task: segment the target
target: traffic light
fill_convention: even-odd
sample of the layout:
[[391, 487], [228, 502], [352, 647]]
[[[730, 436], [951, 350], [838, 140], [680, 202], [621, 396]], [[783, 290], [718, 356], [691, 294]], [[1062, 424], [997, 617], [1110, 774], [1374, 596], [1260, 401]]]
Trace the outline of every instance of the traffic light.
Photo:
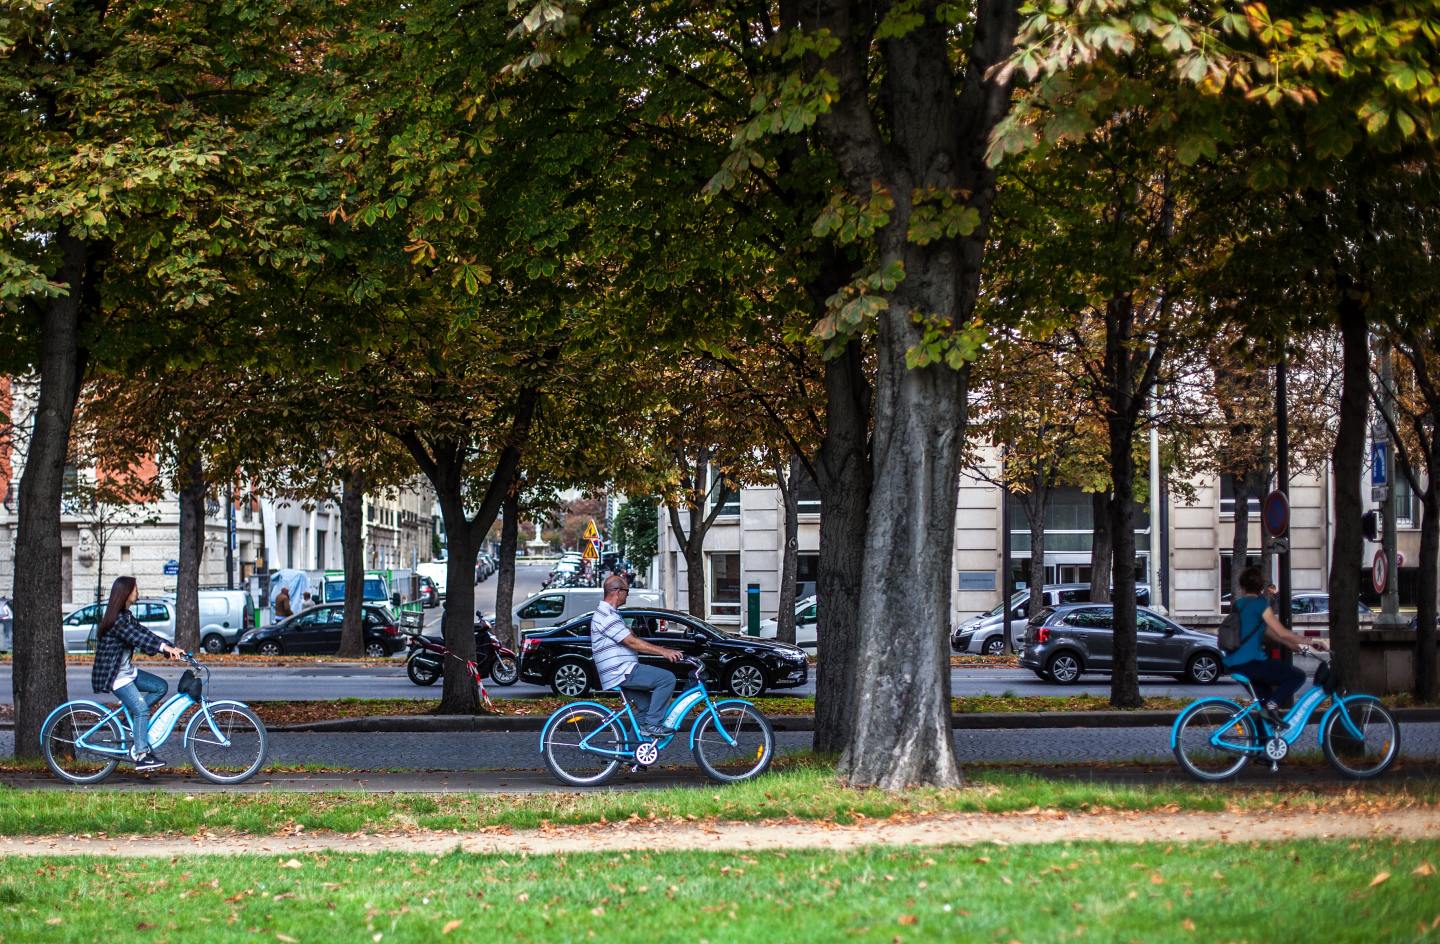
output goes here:
[[1362, 520], [1362, 529], [1365, 539], [1372, 542], [1378, 542], [1382, 540], [1384, 525], [1383, 511], [1375, 509], [1364, 513]]

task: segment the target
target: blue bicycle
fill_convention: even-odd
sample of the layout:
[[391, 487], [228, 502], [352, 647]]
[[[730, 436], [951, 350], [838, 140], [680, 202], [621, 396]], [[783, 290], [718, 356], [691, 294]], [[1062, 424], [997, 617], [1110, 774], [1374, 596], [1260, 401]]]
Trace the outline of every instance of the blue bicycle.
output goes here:
[[[164, 745], [188, 709], [198, 706], [185, 725], [182, 741], [195, 772], [215, 784], [236, 784], [254, 775], [264, 763], [268, 743], [265, 725], [246, 704], [231, 700], [212, 701], [208, 697], [210, 670], [188, 654], [184, 658], [193, 669], [203, 673], [203, 678], [188, 668], [182, 675], [175, 693], [153, 710], [147, 730], [149, 742], [154, 749]], [[91, 700], [77, 699], [58, 706], [43, 723], [40, 738], [46, 764], [55, 775], [73, 784], [96, 784], [111, 774], [121, 760], [130, 760], [133, 722], [123, 705], [112, 708]]]
[[1328, 659], [1322, 659], [1315, 673], [1313, 685], [1303, 692], [1278, 726], [1266, 717], [1251, 681], [1239, 673], [1231, 677], [1246, 687], [1250, 697], [1247, 703], [1221, 697], [1206, 697], [1190, 705], [1177, 717], [1171, 732], [1171, 748], [1178, 762], [1193, 778], [1216, 783], [1235, 777], [1253, 758], [1269, 760], [1273, 772], [1300, 738], [1310, 717], [1328, 697], [1332, 703], [1320, 720], [1317, 737], [1327, 760], [1340, 774], [1353, 779], [1369, 779], [1380, 775], [1391, 766], [1401, 749], [1398, 723], [1375, 695], [1347, 693]]
[[[609, 780], [624, 762], [637, 771], [656, 763], [659, 753], [673, 741], [674, 734], [657, 740], [643, 736], [630, 701], [621, 690], [621, 705], [617, 710], [589, 700], [573, 703], [553, 712], [542, 730], [541, 751], [548, 769], [561, 781], [571, 786], [597, 786]], [[758, 776], [769, 768], [775, 751], [774, 733], [767, 719], [751, 703], [734, 699], [713, 701], [705, 685], [703, 664], [697, 659], [684, 659], [691, 667], [694, 685], [679, 695], [670, 707], [664, 720], [665, 727], [678, 729], [692, 709], [701, 708], [689, 730], [689, 745], [698, 766], [712, 779], [721, 782], [739, 782]]]

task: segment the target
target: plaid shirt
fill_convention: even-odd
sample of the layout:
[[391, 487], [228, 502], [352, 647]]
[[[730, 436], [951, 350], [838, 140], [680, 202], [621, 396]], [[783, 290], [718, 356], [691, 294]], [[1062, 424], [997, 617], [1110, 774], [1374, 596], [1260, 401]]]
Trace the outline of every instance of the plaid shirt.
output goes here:
[[144, 628], [129, 610], [124, 610], [109, 631], [102, 636], [97, 645], [92, 672], [92, 690], [98, 694], [108, 693], [125, 657], [137, 648], [150, 655], [160, 654], [161, 648], [167, 641]]

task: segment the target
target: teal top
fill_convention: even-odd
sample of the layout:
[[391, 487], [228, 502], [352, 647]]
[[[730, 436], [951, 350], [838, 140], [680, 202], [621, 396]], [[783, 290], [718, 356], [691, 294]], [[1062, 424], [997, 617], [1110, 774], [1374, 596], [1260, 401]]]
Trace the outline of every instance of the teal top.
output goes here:
[[1269, 604], [1263, 596], [1242, 596], [1232, 604], [1239, 616], [1240, 645], [1234, 652], [1224, 655], [1223, 660], [1227, 668], [1251, 662], [1264, 660], [1268, 658], [1264, 645], [1263, 615]]

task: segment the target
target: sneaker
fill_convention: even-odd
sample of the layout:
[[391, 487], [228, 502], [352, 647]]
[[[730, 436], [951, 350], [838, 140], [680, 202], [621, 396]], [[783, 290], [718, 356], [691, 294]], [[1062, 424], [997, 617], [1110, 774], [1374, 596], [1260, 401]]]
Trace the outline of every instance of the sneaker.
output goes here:
[[162, 768], [168, 765], [161, 759], [152, 752], [147, 752], [137, 760], [135, 768], [137, 772], [147, 771]]
[[669, 737], [676, 733], [675, 729], [668, 728], [662, 725], [642, 725], [641, 729], [641, 733], [647, 737], [656, 740]]
[[1284, 719], [1276, 702], [1272, 701], [1266, 701], [1262, 707], [1261, 714], [1277, 731], [1282, 731], [1288, 728], [1288, 724]]

